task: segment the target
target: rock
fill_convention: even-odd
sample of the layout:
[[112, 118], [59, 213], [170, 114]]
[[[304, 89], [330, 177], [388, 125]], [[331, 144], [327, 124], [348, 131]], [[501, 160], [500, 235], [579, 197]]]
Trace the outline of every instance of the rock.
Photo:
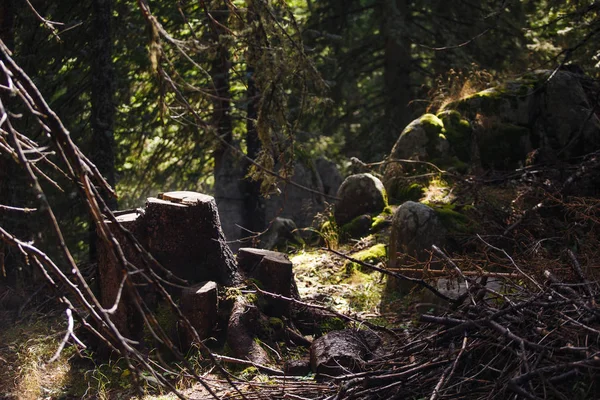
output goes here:
[[[267, 222], [279, 216], [280, 217], [292, 219], [299, 227], [311, 226], [314, 217], [317, 213], [323, 211], [325, 207], [325, 200], [323, 196], [319, 194], [310, 192], [295, 186], [283, 183], [278, 183], [282, 193], [279, 195], [273, 195], [268, 199], [265, 200], [265, 213]], [[294, 173], [291, 179], [293, 182], [321, 193], [324, 191], [322, 183], [315, 169], [314, 165], [306, 165], [302, 163], [296, 163], [294, 167]]]
[[423, 171], [423, 164], [409, 164], [394, 162], [392, 160], [408, 160], [427, 161], [443, 167], [451, 162], [452, 154], [449, 143], [445, 135], [444, 122], [433, 114], [426, 114], [412, 122], [404, 129], [396, 142], [389, 156], [389, 163], [385, 164], [383, 175], [383, 183], [390, 197], [394, 201], [414, 199], [419, 200], [422, 190], [419, 188], [414, 188], [401, 178], [406, 172]]
[[410, 123], [402, 132], [391, 151], [390, 158], [395, 159], [406, 159], [435, 162], [435, 160], [444, 160], [450, 157], [450, 147], [444, 135], [444, 124], [439, 118], [432, 114], [425, 114]]
[[259, 246], [264, 249], [271, 250], [281, 246], [285, 247], [288, 242], [291, 243], [302, 244], [303, 240], [299, 233], [296, 225], [293, 220], [279, 217], [274, 219], [270, 227], [264, 234], [259, 237], [260, 241]]
[[364, 363], [373, 357], [373, 354], [381, 344], [381, 340], [373, 331], [347, 329], [345, 330], [331, 332], [315, 340], [312, 345], [310, 351], [310, 356], [311, 368], [318, 376], [323, 377], [323, 375], [336, 376], [360, 371], [364, 368]]
[[395, 267], [398, 259], [398, 251], [421, 261], [426, 261], [429, 256], [428, 252], [433, 244], [442, 247], [445, 245], [447, 231], [433, 209], [425, 204], [409, 201], [398, 207], [394, 214], [392, 221], [392, 228], [390, 238], [389, 251], [390, 259], [389, 263], [390, 267]]
[[[336, 196], [337, 192], [343, 181], [343, 178], [336, 164], [333, 162], [322, 157], [321, 157], [316, 160], [315, 164], [318, 175], [322, 183], [323, 191], [326, 195], [332, 196]], [[328, 202], [332, 202], [331, 198], [324, 199]]]
[[338, 226], [342, 226], [359, 216], [365, 214], [378, 214], [383, 211], [387, 204], [387, 194], [382, 182], [371, 174], [370, 173], [352, 175], [345, 179], [340, 187], [337, 194], [338, 199], [335, 205], [334, 216]]
[[367, 214], [363, 214], [355, 218], [351, 221], [341, 227], [343, 236], [351, 238], [360, 238], [366, 236], [369, 232], [371, 228], [372, 223], [372, 219], [371, 215]]
[[[445, 295], [451, 299], [456, 300], [468, 293], [465, 281], [459, 278], [457, 279], [439, 278], [435, 280], [435, 286], [440, 293]], [[442, 306], [441, 310], [445, 310], [449, 303], [437, 296], [431, 291], [425, 289], [421, 291], [419, 298], [419, 302], [426, 303], [426, 307], [430, 308], [430, 304]], [[490, 289], [500, 293], [506, 292], [506, 283], [503, 279], [497, 278], [480, 278], [482, 279], [477, 279], [481, 284]], [[490, 293], [486, 291], [485, 298], [492, 298], [496, 295], [490, 295]], [[477, 291], [471, 292], [474, 296], [478, 295]]]
[[[540, 139], [539, 147], [562, 153], [563, 158], [574, 157], [594, 151], [600, 148], [600, 121], [594, 109], [597, 98], [588, 99], [582, 84], [585, 79], [585, 76], [564, 71], [559, 71], [547, 84], [544, 95], [541, 99], [539, 108], [540, 114], [535, 125], [535, 132]], [[599, 91], [595, 90], [593, 96]]]
[[301, 359], [299, 360], [290, 360], [284, 363], [284, 369], [285, 375], [290, 376], [305, 376], [309, 374], [312, 370], [311, 371], [310, 359]]
[[599, 89], [598, 85], [592, 79], [581, 74], [561, 70], [555, 73], [551, 71], [537, 71], [527, 74], [523, 77], [474, 94], [446, 105], [438, 116], [443, 122], [446, 136], [453, 151], [463, 161], [480, 163], [483, 168], [513, 169], [523, 164], [527, 156], [536, 148], [541, 154], [540, 160], [551, 161], [557, 157], [565, 159], [589, 153], [600, 148], [600, 120], [593, 110], [596, 101], [595, 96]]

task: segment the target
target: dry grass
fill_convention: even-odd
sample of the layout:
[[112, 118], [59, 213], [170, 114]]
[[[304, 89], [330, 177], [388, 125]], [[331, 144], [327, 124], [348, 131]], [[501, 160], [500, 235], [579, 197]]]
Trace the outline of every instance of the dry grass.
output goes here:
[[0, 377], [0, 396], [8, 398], [31, 399], [46, 398], [59, 395], [70, 380], [70, 365], [67, 358], [71, 352], [68, 348], [57, 361], [50, 364], [46, 363], [53, 355], [57, 349], [64, 331], [62, 322], [37, 316], [29, 318], [29, 321], [14, 324], [9, 321], [3, 321], [2, 326], [9, 328], [0, 330], [0, 363], [4, 363], [5, 367]]

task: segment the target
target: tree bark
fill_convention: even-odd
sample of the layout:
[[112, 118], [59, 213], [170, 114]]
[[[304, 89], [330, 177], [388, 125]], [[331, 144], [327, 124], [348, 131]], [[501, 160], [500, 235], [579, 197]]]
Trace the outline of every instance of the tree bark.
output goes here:
[[411, 99], [410, 75], [411, 67], [411, 59], [410, 42], [408, 36], [407, 26], [409, 15], [409, 6], [407, 0], [384, 0], [382, 9], [383, 13], [383, 25], [382, 30], [385, 43], [384, 72], [384, 88], [386, 129], [384, 140], [379, 141], [384, 145], [383, 152], [387, 153], [394, 144], [401, 132], [411, 119], [411, 113], [408, 106]]
[[[247, 156], [251, 159], [256, 160], [261, 150], [261, 144], [256, 125], [260, 100], [260, 94], [254, 78], [255, 70], [254, 64], [256, 61], [257, 49], [261, 44], [261, 36], [258, 31], [260, 27], [255, 24], [258, 22], [258, 16], [251, 8], [247, 14], [247, 26], [252, 27], [253, 31], [252, 38], [248, 44], [247, 55], [247, 89], [246, 93], [247, 103], [246, 143], [247, 147]], [[265, 217], [265, 205], [261, 195], [260, 182], [246, 178], [246, 184], [244, 210], [245, 219], [243, 224], [250, 232], [259, 232], [263, 230], [266, 224]], [[251, 165], [247, 162], [245, 170], [247, 176]]]
[[[91, 119], [90, 124], [92, 131], [91, 159], [100, 172], [111, 186], [115, 187], [114, 121], [115, 109], [113, 97], [115, 77], [112, 60], [112, 47], [111, 24], [112, 0], [93, 0], [93, 20], [92, 24], [93, 34], [93, 53], [91, 57]], [[93, 262], [97, 257], [95, 229], [91, 225], [90, 230], [90, 258]], [[113, 210], [117, 209], [117, 202], [115, 198], [106, 192], [103, 197], [109, 208]]]
[[[243, 223], [244, 217], [243, 211], [245, 202], [243, 177], [245, 170], [241, 160], [234, 150], [228, 146], [237, 146], [234, 142], [232, 132], [230, 89], [230, 58], [229, 49], [219, 42], [219, 36], [227, 33], [223, 27], [227, 25], [227, 20], [229, 16], [227, 2], [221, 1], [215, 10], [209, 10], [214, 21], [209, 21], [211, 32], [209, 37], [216, 49], [216, 55], [212, 63], [210, 74], [213, 82], [213, 90], [214, 94], [213, 103], [212, 123], [219, 135], [227, 144], [218, 141], [213, 154], [215, 165], [214, 171], [215, 187], [215, 197], [223, 223], [223, 230], [229, 241], [234, 241], [241, 237], [241, 231], [239, 225]], [[240, 246], [234, 242], [230, 245], [234, 251]]]
[[[24, 186], [20, 185], [20, 169], [10, 155], [0, 151], [0, 205], [15, 206], [25, 206], [22, 202], [26, 196], [21, 196], [22, 192], [19, 188]], [[13, 287], [19, 286], [23, 278], [24, 266], [20, 254], [0, 240], [0, 281], [5, 281]], [[14, 0], [3, 0], [0, 4], [0, 38], [10, 50], [14, 50], [14, 43], [15, 5]], [[0, 210], [0, 219], [3, 227], [23, 240], [29, 240], [27, 224], [22, 221], [26, 216], [9, 212], [5, 210]], [[10, 100], [6, 91], [0, 91], [0, 100], [6, 109]], [[2, 70], [0, 70], [0, 84], [8, 87], [8, 78]]]
[[[240, 271], [244, 273], [246, 277], [256, 279], [263, 290], [290, 298], [291, 297], [299, 298], [296, 287], [292, 270], [293, 266], [291, 262], [285, 254], [268, 250], [248, 248], [241, 248], [238, 254], [238, 263]], [[290, 304], [286, 301], [270, 298], [266, 298], [266, 304], [264, 312], [268, 315], [278, 317], [288, 315], [290, 310]]]

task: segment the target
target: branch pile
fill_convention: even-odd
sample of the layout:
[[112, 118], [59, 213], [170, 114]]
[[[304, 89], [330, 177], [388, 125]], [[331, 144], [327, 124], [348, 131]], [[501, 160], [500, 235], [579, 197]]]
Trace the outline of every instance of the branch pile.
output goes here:
[[[591, 281], [573, 253], [567, 250], [571, 273], [568, 281], [561, 279], [547, 268], [537, 278], [524, 272], [507, 256], [518, 271], [518, 278], [505, 282], [502, 292], [486, 288], [485, 283], [462, 275], [469, 282], [469, 290], [442, 315], [425, 314], [420, 316], [420, 324], [417, 332], [412, 332], [387, 355], [371, 361], [366, 372], [336, 377], [341, 389], [332, 399], [442, 398], [490, 399], [523, 398], [530, 399], [553, 398], [592, 398], [598, 388], [600, 361], [600, 308], [596, 305], [600, 295], [599, 283]], [[434, 252], [451, 265], [455, 263], [434, 247]]]

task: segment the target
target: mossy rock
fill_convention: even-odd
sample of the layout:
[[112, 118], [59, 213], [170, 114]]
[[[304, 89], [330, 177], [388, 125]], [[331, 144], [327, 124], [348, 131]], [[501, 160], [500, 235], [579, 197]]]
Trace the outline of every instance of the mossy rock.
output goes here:
[[429, 206], [431, 206], [444, 227], [451, 233], [460, 233], [464, 234], [473, 233], [476, 225], [475, 221], [463, 212], [467, 209], [463, 207], [460, 212], [458, 206], [447, 204], [438, 205], [440, 204], [434, 204]]
[[400, 179], [392, 180], [388, 185], [388, 194], [391, 200], [395, 204], [400, 204], [406, 201], [419, 201], [423, 196], [426, 189], [424, 186], [418, 183], [411, 183]]
[[[457, 161], [468, 162], [471, 160], [471, 146], [473, 130], [470, 122], [466, 119], [456, 110], [446, 110], [441, 112], [437, 115], [443, 123], [445, 130], [445, 135], [457, 159], [453, 164], [457, 164]], [[415, 199], [406, 199], [410, 201]]]
[[[371, 247], [360, 251], [352, 255], [352, 258], [356, 259], [363, 262], [371, 264], [376, 264], [381, 261], [387, 259], [387, 247], [383, 244], [377, 244]], [[371, 270], [364, 271], [364, 268], [359, 264], [348, 260], [345, 264], [345, 269], [348, 274], [352, 273], [352, 271], [371, 272]]]
[[527, 154], [531, 151], [530, 130], [524, 127], [512, 124], [504, 123], [491, 126], [487, 131], [482, 133], [478, 140], [481, 163], [484, 168], [491, 168], [508, 169], [515, 168], [525, 161]]
[[372, 218], [369, 214], [365, 214], [357, 217], [348, 223], [341, 227], [341, 231], [343, 239], [354, 238], [360, 238], [368, 235], [372, 225]]
[[430, 114], [424, 114], [419, 118], [411, 122], [402, 132], [394, 146], [391, 153], [391, 157], [397, 159], [415, 159], [422, 160], [443, 159], [449, 156], [449, 146], [445, 136], [444, 123], [436, 115]]

